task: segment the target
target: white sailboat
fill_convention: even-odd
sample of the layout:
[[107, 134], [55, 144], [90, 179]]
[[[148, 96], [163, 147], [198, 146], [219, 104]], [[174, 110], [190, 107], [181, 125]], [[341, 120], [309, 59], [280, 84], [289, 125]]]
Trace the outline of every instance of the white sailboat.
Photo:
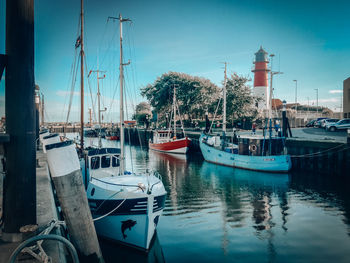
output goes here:
[[85, 157], [86, 167], [85, 179], [88, 199], [95, 225], [97, 234], [102, 237], [145, 250], [148, 250], [161, 214], [165, 204], [166, 192], [160, 177], [157, 173], [151, 173], [147, 172], [140, 174], [133, 174], [125, 170], [124, 141], [124, 113], [123, 90], [123, 68], [126, 64], [123, 63], [122, 43], [122, 23], [130, 20], [122, 18], [120, 14], [118, 18], [120, 25], [120, 121], [121, 125], [120, 130], [120, 136], [121, 148], [105, 148], [101, 147], [88, 150]]
[[[241, 136], [238, 140], [238, 145], [225, 142], [225, 135], [221, 140], [220, 135], [214, 136], [207, 134], [202, 134], [199, 139], [200, 148], [203, 156], [206, 161], [217, 164], [251, 170], [267, 172], [276, 172], [280, 173], [287, 172], [291, 169], [291, 155], [285, 154], [284, 137], [272, 137], [271, 116], [271, 107], [269, 113], [270, 132], [268, 137], [256, 135], [254, 136]], [[223, 130], [224, 136], [226, 131], [226, 63], [225, 66], [225, 80], [223, 90], [224, 103], [223, 126]]]

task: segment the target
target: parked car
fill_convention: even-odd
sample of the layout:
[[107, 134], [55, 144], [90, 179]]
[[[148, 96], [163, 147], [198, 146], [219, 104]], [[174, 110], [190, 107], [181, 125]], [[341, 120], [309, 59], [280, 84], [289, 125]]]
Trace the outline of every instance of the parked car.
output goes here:
[[318, 118], [316, 122], [314, 123], [314, 127], [319, 127], [317, 128], [321, 127], [321, 121], [325, 119], [329, 119], [327, 118]]
[[346, 129], [350, 129], [350, 119], [343, 119], [335, 123], [330, 123], [326, 125], [326, 130], [333, 131], [331, 132], [338, 130]]
[[304, 126], [309, 127], [313, 127], [314, 125], [317, 120], [315, 119], [310, 121]]
[[326, 125], [331, 123], [335, 123], [339, 121], [339, 119], [325, 119], [321, 121], [321, 126], [322, 128], [326, 128]]

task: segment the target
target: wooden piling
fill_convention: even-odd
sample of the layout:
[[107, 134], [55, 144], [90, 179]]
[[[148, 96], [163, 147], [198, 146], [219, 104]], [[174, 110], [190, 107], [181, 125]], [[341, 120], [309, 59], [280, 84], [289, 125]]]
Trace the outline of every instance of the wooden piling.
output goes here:
[[18, 241], [23, 239], [20, 229], [23, 225], [36, 225], [36, 167], [35, 124], [34, 81], [34, 0], [6, 0], [6, 48], [7, 62], [5, 80], [5, 96], [6, 132], [10, 137], [10, 142], [5, 145], [6, 169], [6, 175], [4, 181], [4, 223], [2, 239], [6, 241]]
[[71, 141], [67, 141], [48, 145], [46, 145], [47, 157], [51, 175], [63, 214], [64, 218], [66, 222], [69, 234], [74, 245], [79, 252], [82, 262], [103, 262], [102, 254], [99, 245], [86, 194], [83, 182], [78, 156], [75, 148]]

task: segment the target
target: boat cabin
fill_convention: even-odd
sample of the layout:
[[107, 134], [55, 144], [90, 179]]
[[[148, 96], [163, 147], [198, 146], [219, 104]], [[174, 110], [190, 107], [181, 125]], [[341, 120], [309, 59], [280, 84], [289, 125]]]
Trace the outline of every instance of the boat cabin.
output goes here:
[[[164, 131], [154, 131], [153, 134], [153, 143], [163, 143], [168, 142], [173, 140], [174, 138], [170, 137], [172, 136], [172, 132], [167, 130], [162, 130]], [[175, 138], [176, 140], [176, 137]]]
[[238, 151], [240, 155], [264, 156], [267, 155], [280, 155], [284, 153], [285, 139], [284, 137], [271, 137], [270, 139], [267, 135], [264, 139], [264, 136], [258, 135], [250, 136], [248, 135], [244, 136], [245, 135], [238, 137]]
[[87, 166], [89, 173], [89, 178], [94, 177], [96, 178], [106, 176], [110, 176], [119, 175], [120, 157], [120, 149], [116, 148], [101, 148], [99, 149], [94, 149], [88, 150], [87, 157]]

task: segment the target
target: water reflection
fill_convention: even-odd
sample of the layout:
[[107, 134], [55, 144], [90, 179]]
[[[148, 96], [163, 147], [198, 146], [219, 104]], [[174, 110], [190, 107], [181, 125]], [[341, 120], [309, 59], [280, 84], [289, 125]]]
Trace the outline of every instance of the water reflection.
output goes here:
[[[308, 174], [272, 174], [243, 170], [220, 166], [203, 161], [200, 155], [192, 154], [187, 156], [173, 155], [151, 152], [133, 146], [127, 149], [127, 166], [139, 170], [149, 168], [159, 171], [168, 193], [165, 209], [158, 226], [158, 236], [167, 262], [268, 262], [348, 262], [350, 257], [350, 201], [349, 182], [341, 178], [333, 178]], [[117, 261], [117, 252], [115, 258], [109, 262]]]
[[151, 263], [161, 263], [165, 262], [163, 251], [158, 238], [158, 235], [156, 234], [149, 249], [148, 253], [133, 248], [118, 244], [114, 242], [103, 239], [100, 239], [101, 248], [105, 262], [122, 262], [129, 263], [127, 262], [133, 263], [135, 262], [140, 263], [144, 262]]

